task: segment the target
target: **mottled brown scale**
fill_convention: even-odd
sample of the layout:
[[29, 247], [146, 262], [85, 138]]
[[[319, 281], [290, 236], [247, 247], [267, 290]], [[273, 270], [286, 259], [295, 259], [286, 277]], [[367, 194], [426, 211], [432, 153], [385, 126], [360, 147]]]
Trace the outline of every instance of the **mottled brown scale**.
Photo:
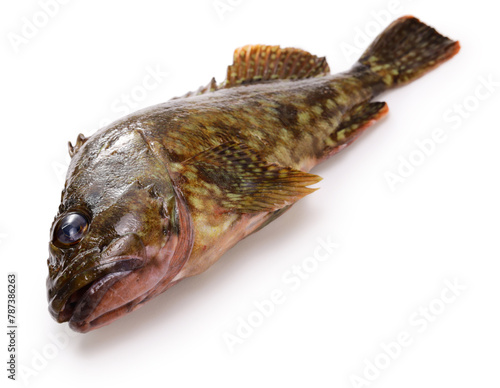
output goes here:
[[[268, 162], [301, 169], [313, 158], [320, 156], [313, 153], [312, 146], [314, 142], [319, 143], [322, 148], [326, 147], [325, 141], [342, 120], [343, 115], [353, 106], [368, 100], [372, 96], [369, 89], [360, 93], [354, 89], [355, 83], [341, 77], [326, 76], [309, 80], [281, 81], [244, 86], [244, 90], [236, 89], [222, 89], [210, 95], [205, 95], [183, 100], [175, 100], [164, 107], [157, 107], [154, 112], [148, 112], [148, 118], [153, 121], [154, 125], [143, 126], [145, 134], [154, 141], [158, 141], [178, 155], [184, 155], [187, 159], [205, 150], [208, 145], [215, 146], [220, 144], [220, 140], [243, 143], [260, 152]], [[315, 90], [314, 105], [309, 105]], [[346, 93], [352, 97], [347, 100]]]
[[[225, 81], [218, 85], [214, 78], [205, 86], [162, 104], [136, 112], [104, 128], [89, 138], [80, 135], [74, 148], [70, 143], [71, 161], [61, 205], [53, 226], [50, 249], [48, 288], [51, 314], [60, 322], [69, 321], [73, 329], [84, 332], [100, 327], [133, 310], [184, 278], [203, 272], [219, 259], [223, 253], [243, 238], [265, 226], [285, 212], [298, 200], [314, 191], [311, 187], [322, 179], [308, 171], [313, 167], [353, 142], [367, 127], [387, 113], [387, 104], [371, 100], [381, 92], [415, 79], [452, 56], [458, 51], [459, 45], [412, 17], [405, 17], [397, 20], [382, 33], [348, 72], [331, 76], [326, 60], [299, 49], [261, 45], [245, 46], [236, 50]], [[70, 214], [85, 214], [89, 221], [88, 232], [71, 246], [63, 246], [53, 231], [62, 225], [70, 231], [72, 226], [63, 223]]]

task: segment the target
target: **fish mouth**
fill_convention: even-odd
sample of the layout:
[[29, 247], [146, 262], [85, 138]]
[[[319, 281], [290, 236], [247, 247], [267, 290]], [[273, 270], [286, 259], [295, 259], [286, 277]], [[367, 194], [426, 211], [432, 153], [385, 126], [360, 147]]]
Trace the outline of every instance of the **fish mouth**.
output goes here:
[[69, 322], [70, 326], [76, 330], [85, 323], [92, 314], [105, 295], [115, 283], [127, 276], [135, 270], [143, 267], [143, 260], [140, 258], [128, 258], [121, 259], [89, 269], [77, 275], [65, 283], [55, 294], [50, 301], [49, 306], [49, 310], [54, 319], [60, 323]]

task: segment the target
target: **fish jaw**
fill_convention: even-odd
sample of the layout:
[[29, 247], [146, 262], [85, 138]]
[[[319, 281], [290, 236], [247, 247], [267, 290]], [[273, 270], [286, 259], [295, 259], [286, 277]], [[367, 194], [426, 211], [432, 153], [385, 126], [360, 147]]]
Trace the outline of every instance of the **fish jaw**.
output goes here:
[[117, 272], [106, 275], [93, 283], [91, 287], [85, 292], [74, 309], [72, 314], [68, 321], [70, 328], [78, 332], [84, 333], [108, 324], [130, 311], [143, 300], [148, 291], [167, 275], [164, 271], [168, 272], [168, 264], [166, 270], [160, 265], [149, 260], [148, 264], [134, 270]]
[[113, 266], [104, 265], [92, 269], [92, 276], [88, 271], [74, 278], [70, 284], [74, 284], [76, 288], [63, 287], [50, 301], [49, 310], [54, 319], [60, 323], [74, 320], [75, 318], [81, 320], [85, 318], [98, 306], [105, 294], [113, 284], [115, 282], [131, 273], [134, 268], [140, 268], [143, 264], [142, 259], [138, 258], [126, 259], [116, 261]]

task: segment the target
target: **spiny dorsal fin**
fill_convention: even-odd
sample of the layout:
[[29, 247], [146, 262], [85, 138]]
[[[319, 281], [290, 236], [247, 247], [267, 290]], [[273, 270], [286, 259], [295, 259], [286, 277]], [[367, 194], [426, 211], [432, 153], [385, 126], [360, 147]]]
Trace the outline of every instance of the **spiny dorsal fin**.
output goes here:
[[330, 72], [329, 67], [324, 57], [320, 58], [303, 50], [295, 48], [281, 48], [278, 46], [256, 45], [248, 45], [235, 50], [233, 64], [228, 67], [226, 81], [219, 86], [227, 88], [244, 84], [279, 79], [302, 79], [319, 76], [326, 75]]
[[215, 78], [212, 78], [210, 82], [205, 86], [200, 87], [198, 90], [189, 92], [181, 96], [176, 97], [172, 98], [172, 100], [182, 98], [194, 96], [204, 94], [215, 91], [218, 88], [216, 82]]
[[68, 142], [68, 148], [70, 157], [72, 157], [77, 153], [80, 148], [88, 139], [87, 137], [80, 133], [77, 138], [76, 142], [74, 147], [71, 142]]
[[[321, 177], [298, 170], [269, 163], [263, 160], [261, 156], [249, 147], [240, 143], [228, 142], [205, 151], [182, 163], [182, 167], [176, 172], [186, 180], [183, 190], [201, 198], [203, 192], [212, 185], [216, 185], [218, 189], [217, 194], [211, 193], [210, 199], [216, 199], [220, 207], [226, 211], [238, 213], [251, 213], [267, 211], [275, 211], [293, 203], [317, 189], [306, 187], [321, 181]], [[197, 177], [192, 179], [188, 177]]]

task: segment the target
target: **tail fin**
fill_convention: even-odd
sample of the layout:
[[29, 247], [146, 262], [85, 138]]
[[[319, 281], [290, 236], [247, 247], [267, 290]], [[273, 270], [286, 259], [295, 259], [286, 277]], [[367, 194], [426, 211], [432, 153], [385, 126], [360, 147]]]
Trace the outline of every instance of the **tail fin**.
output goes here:
[[361, 64], [366, 66], [381, 78], [382, 83], [382, 90], [405, 84], [418, 78], [455, 55], [460, 49], [459, 43], [451, 40], [437, 32], [434, 28], [430, 27], [411, 16], [405, 16], [396, 20], [380, 34], [368, 48], [358, 61]]

